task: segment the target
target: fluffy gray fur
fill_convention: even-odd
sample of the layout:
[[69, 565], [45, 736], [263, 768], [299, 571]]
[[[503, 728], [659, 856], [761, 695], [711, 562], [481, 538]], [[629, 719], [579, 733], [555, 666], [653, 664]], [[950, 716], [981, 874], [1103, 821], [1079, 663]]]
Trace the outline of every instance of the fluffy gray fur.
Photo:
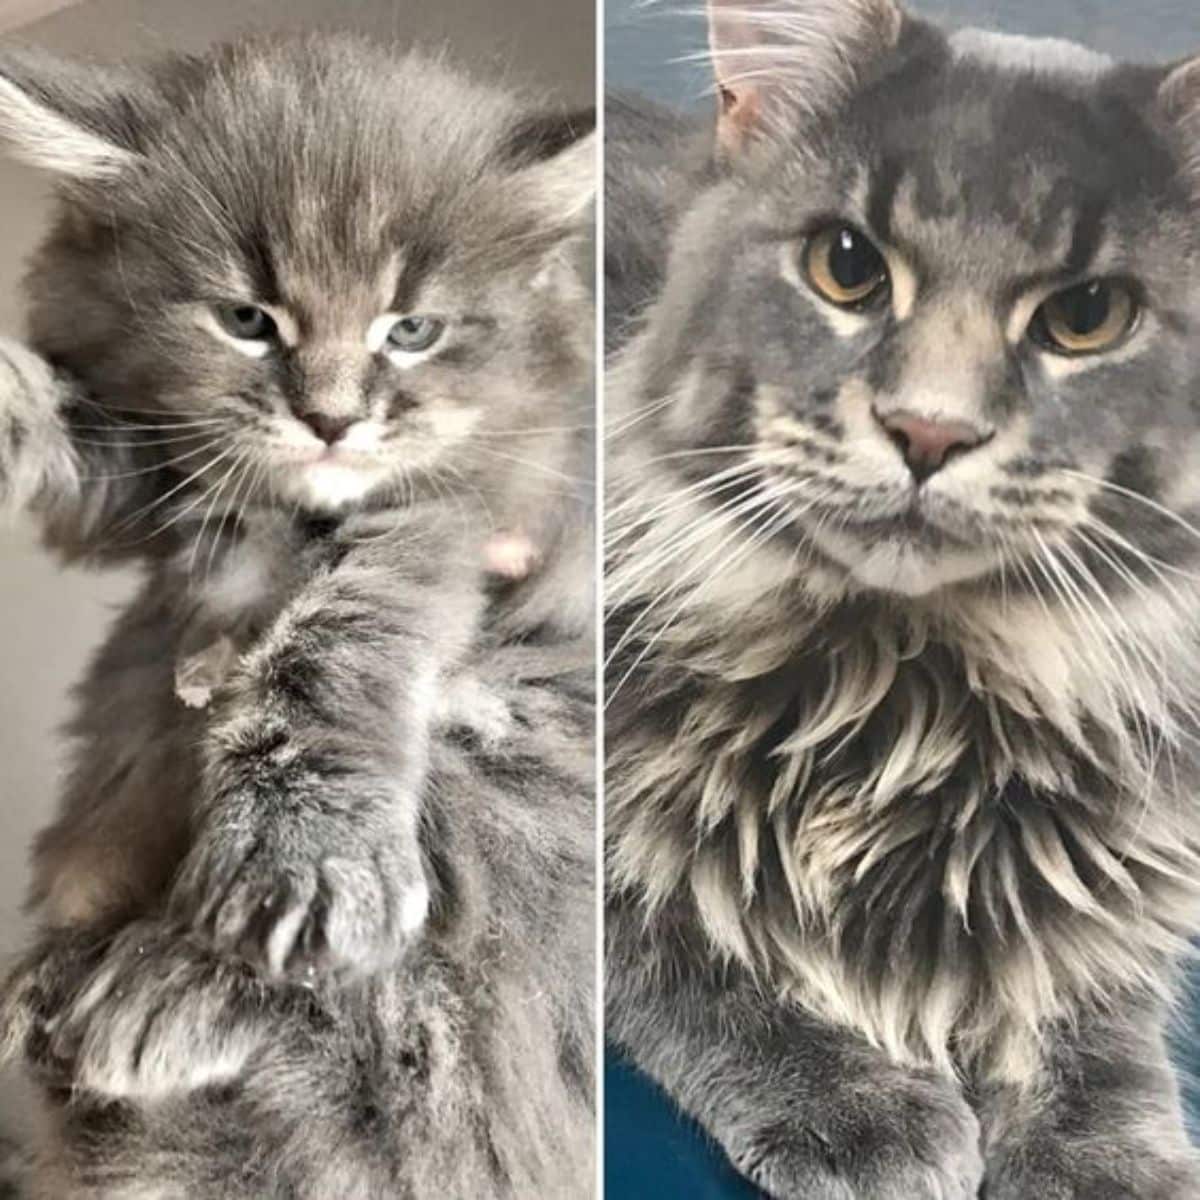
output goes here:
[[[32, 904], [42, 932], [7, 988], [7, 1037], [43, 1082], [49, 1117], [33, 1190], [37, 1197], [405, 1197], [563, 1195], [591, 1176], [592, 915], [588, 366], [589, 302], [572, 257], [592, 194], [589, 117], [549, 113], [426, 58], [335, 36], [241, 42], [200, 56], [112, 70], [59, 63], [30, 51], [0, 56], [0, 135], [15, 152], [61, 175], [55, 221], [30, 270], [31, 343], [0, 345], [0, 489], [42, 519], [48, 542], [70, 560], [140, 563], [146, 582], [87, 671], [70, 728], [74, 754], [60, 813], [35, 846]], [[206, 707], [188, 708], [176, 695], [178, 667], [230, 643], [237, 655]], [[503, 531], [537, 548], [536, 566], [505, 579], [485, 575], [486, 543]], [[431, 349], [399, 350], [379, 335], [403, 315], [437, 317], [445, 331]], [[261, 306], [275, 333], [246, 344], [218, 319], [228, 305]], [[350, 430], [328, 449], [317, 433], [332, 420]]]
[[[1083, 51], [979, 35], [951, 39], [885, 0], [712, 2], [713, 55], [722, 104], [717, 133], [636, 102], [614, 100], [608, 122], [610, 344], [621, 348], [611, 367], [608, 761], [609, 1023], [616, 1042], [706, 1126], [738, 1167], [774, 1197], [812, 1200], [1033, 1197], [1200, 1198], [1200, 1165], [1188, 1143], [1162, 1033], [1198, 908], [1196, 516], [1200, 514], [1196, 70], [1115, 66]], [[1097, 277], [1132, 280], [1143, 310], [1131, 334], [1110, 352], [1071, 360], [1048, 352], [1028, 332], [1037, 307], [1054, 291]], [[884, 252], [891, 288], [873, 310], [835, 309], [803, 278], [802, 250], [823, 227], [854, 225]], [[882, 420], [902, 408], [931, 419], [971, 421], [986, 436], [922, 482], [912, 476]]]

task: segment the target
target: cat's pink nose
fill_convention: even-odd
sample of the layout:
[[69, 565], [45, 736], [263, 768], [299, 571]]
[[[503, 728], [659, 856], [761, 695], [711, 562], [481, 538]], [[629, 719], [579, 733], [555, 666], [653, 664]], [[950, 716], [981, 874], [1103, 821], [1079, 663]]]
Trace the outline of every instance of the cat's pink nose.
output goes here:
[[876, 417], [889, 437], [899, 448], [911, 472], [918, 482], [923, 482], [943, 467], [952, 457], [975, 448], [987, 441], [989, 436], [970, 423], [959, 421], [937, 421], [903, 410], [885, 414], [876, 413]]
[[319, 439], [332, 446], [339, 441], [356, 421], [356, 416], [336, 415], [313, 410], [296, 414], [298, 418], [314, 432]]

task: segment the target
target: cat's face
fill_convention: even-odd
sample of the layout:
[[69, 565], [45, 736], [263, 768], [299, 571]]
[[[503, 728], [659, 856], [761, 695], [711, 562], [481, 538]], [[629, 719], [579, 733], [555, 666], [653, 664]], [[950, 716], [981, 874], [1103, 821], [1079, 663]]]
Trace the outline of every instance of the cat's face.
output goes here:
[[1157, 506], [1187, 515], [1200, 503], [1200, 363], [1196, 215], [1181, 146], [1170, 134], [1159, 90], [1168, 72], [1121, 69], [1076, 48], [941, 34], [907, 20], [896, 42], [822, 118], [788, 108], [796, 96], [757, 96], [757, 104], [776, 104], [775, 128], [756, 145], [738, 145], [737, 96], [726, 96], [727, 171], [685, 223], [659, 330], [663, 385], [678, 394], [659, 425], [671, 451], [709, 448], [714, 452], [679, 459], [687, 473], [737, 474], [722, 446], [739, 446], [775, 505], [764, 507], [777, 537], [799, 537], [865, 587], [919, 596], [955, 584], [1081, 589], [1071, 558], [1099, 578], [1142, 552], [1156, 559], [1196, 555], [1200, 542]]
[[350, 39], [241, 44], [114, 86], [133, 120], [116, 137], [79, 149], [93, 176], [67, 195], [63, 217], [32, 271], [34, 341], [41, 350], [64, 364], [116, 413], [137, 408], [179, 432], [171, 442], [179, 472], [205, 471], [205, 486], [319, 510], [336, 509], [380, 494], [400, 498], [428, 480], [445, 484], [485, 468], [502, 434], [554, 422], [556, 404], [584, 378], [586, 314], [566, 246], [581, 228], [590, 187], [586, 121], [531, 119], [507, 97], [458, 78], [432, 62], [377, 53]]

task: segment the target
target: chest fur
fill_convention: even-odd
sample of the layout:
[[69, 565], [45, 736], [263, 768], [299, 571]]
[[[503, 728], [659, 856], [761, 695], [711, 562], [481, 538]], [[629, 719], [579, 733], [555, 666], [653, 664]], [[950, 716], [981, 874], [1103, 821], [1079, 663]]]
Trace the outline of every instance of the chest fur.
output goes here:
[[966, 1056], [1005, 1078], [1024, 1077], [1035, 1070], [1039, 1030], [1105, 989], [1153, 985], [1192, 917], [1195, 834], [1188, 814], [1152, 775], [1136, 773], [1085, 721], [1066, 729], [981, 683], [954, 649], [931, 642], [908, 648], [884, 638], [813, 643], [767, 674], [741, 682], [651, 669], [632, 698], [615, 705], [609, 796], [613, 883], [643, 895], [651, 908], [683, 893], [717, 953], [742, 961], [788, 996], [862, 1032], [900, 1058], [952, 1068]]

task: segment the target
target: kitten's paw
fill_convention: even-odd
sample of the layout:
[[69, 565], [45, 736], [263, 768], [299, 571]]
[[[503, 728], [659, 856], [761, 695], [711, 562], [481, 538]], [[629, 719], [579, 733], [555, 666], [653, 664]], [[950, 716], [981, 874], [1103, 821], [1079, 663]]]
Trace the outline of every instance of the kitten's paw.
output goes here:
[[[301, 847], [275, 837], [237, 846], [218, 837], [200, 839], [176, 884], [172, 904], [219, 952], [243, 959], [269, 979], [308, 979], [320, 972], [370, 973], [397, 962], [424, 927], [430, 903], [429, 889], [414, 848], [387, 843], [347, 847], [344, 834], [334, 843], [310, 836]], [[337, 851], [323, 849], [335, 843]]]
[[979, 1125], [969, 1106], [950, 1082], [934, 1077], [895, 1073], [879, 1078], [875, 1090], [838, 1091], [818, 1113], [810, 1111], [731, 1140], [726, 1149], [738, 1170], [775, 1200], [976, 1200], [983, 1175]]
[[60, 933], [48, 934], [13, 966], [0, 991], [0, 1062], [20, 1057], [39, 1079], [51, 1086], [65, 1086], [69, 1081], [70, 1063], [57, 1057], [51, 1033], [62, 1012], [102, 955], [104, 942], [91, 935]]
[[0, 499], [18, 507], [24, 506], [46, 485], [57, 483], [73, 486], [76, 480], [75, 465], [69, 443], [62, 433], [56, 412], [59, 395], [59, 386], [49, 365], [29, 348], [9, 338], [0, 338]]
[[1025, 1200], [1036, 1196], [1038, 1200], [1200, 1200], [1200, 1157], [1193, 1151], [1166, 1153], [1148, 1144], [1132, 1144], [1116, 1138], [1098, 1136], [1094, 1139], [1065, 1138], [1043, 1152], [1025, 1150], [989, 1162], [986, 1176], [987, 1200]]
[[147, 921], [128, 926], [108, 947], [98, 965], [57, 1016], [45, 1023], [49, 1049], [56, 1062], [69, 1064], [71, 1086], [111, 1099], [153, 1099], [229, 1082], [242, 1073], [267, 1036], [267, 998], [263, 985], [244, 967], [222, 961], [175, 930]]

